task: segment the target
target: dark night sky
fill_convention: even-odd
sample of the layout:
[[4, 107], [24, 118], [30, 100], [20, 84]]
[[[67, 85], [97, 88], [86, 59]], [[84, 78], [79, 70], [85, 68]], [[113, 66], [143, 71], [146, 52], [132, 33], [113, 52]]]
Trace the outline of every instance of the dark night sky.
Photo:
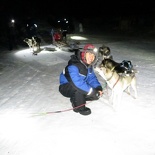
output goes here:
[[154, 6], [154, 2], [153, 0], [145, 1], [145, 2], [141, 0], [118, 0], [114, 1], [110, 0], [96, 0], [93, 2], [87, 2], [80, 0], [53, 0], [55, 1], [49, 0], [43, 0], [45, 1], [35, 0], [28, 1], [14, 0], [11, 1], [7, 0], [2, 0], [1, 4], [0, 9], [1, 14], [14, 14], [20, 16], [24, 16], [29, 14], [31, 15], [32, 14], [38, 16], [47, 16], [51, 14], [59, 15], [64, 14], [66, 14], [70, 16], [112, 16], [122, 14], [143, 14], [148, 13], [152, 11]]
[[[131, 21], [132, 25], [132, 30], [139, 31], [138, 33], [141, 34], [142, 31], [148, 29], [150, 32], [150, 28], [154, 31], [155, 15], [155, 9], [154, 0], [113, 0], [96, 0], [92, 1], [76, 0], [42, 0], [44, 1], [38, 0], [1, 0], [0, 7], [0, 17], [1, 21], [0, 26], [0, 37], [3, 36], [5, 37], [6, 33], [8, 30], [11, 19], [15, 18], [17, 27], [22, 31], [25, 26], [28, 22], [31, 23], [38, 21], [41, 21], [50, 25], [55, 26], [58, 18], [63, 17], [68, 17], [73, 25], [73, 23], [82, 22], [87, 29], [95, 29], [95, 33], [98, 30], [103, 30], [107, 32], [108, 29], [111, 33], [111, 30], [117, 29], [119, 25], [120, 27], [120, 22], [126, 20]], [[5, 43], [5, 39], [0, 39], [0, 43], [4, 40]], [[72, 24], [71, 27], [74, 29]]]
[[[44, 1], [38, 0], [30, 0], [32, 1], [26, 0], [1, 0], [0, 7], [0, 18], [1, 20], [0, 27], [3, 31], [10, 21], [11, 17], [16, 19], [16, 24], [20, 27], [26, 24], [29, 19], [36, 20], [41, 20], [48, 21], [48, 23], [53, 24], [57, 18], [64, 17], [71, 17], [72, 21], [82, 22], [87, 24], [87, 27], [92, 24], [96, 29], [96, 24], [98, 21], [100, 27], [104, 26], [110, 30], [117, 25], [118, 25], [120, 20], [127, 19], [137, 21], [141, 24], [142, 23], [144, 28], [150, 26], [154, 25], [155, 19], [155, 9], [154, 0], [116, 0], [96, 0], [92, 1], [74, 0], [42, 0]], [[1, 30], [0, 35], [4, 32]], [[136, 22], [134, 24], [138, 27]]]
[[1, 0], [0, 11], [1, 22], [4, 19], [5, 23], [9, 21], [11, 17], [12, 18], [20, 19], [17, 21], [20, 21], [25, 22], [29, 17], [39, 19], [43, 19], [48, 21], [52, 19], [52, 18], [65, 16], [66, 17], [76, 18], [78, 21], [82, 21], [86, 18], [94, 19], [99, 17], [99, 20], [113, 20], [124, 17], [138, 17], [147, 19], [148, 17], [154, 20], [155, 20], [155, 11], [154, 0], [149, 0], [145, 1], [141, 0], [115, 0], [117, 1], [109, 0], [95, 0], [94, 2], [90, 2], [79, 0], [42, 0], [44, 1], [36, 0], [27, 1], [17, 0]]

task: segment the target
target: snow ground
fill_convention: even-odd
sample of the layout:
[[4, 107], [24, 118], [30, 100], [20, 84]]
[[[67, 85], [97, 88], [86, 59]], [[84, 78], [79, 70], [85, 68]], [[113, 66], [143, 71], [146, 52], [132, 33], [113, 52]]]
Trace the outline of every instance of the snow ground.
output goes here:
[[[91, 40], [83, 41], [81, 45], [90, 42], [98, 47], [104, 44], [110, 47], [114, 59], [119, 62], [123, 60], [131, 60], [134, 66], [138, 70], [137, 77], [138, 98], [134, 99], [130, 96], [124, 93], [122, 100], [122, 104], [116, 112], [108, 102], [110, 94], [110, 90], [105, 87], [105, 81], [98, 75], [97, 75], [104, 88], [104, 93], [103, 97], [96, 101], [88, 102], [87, 105], [92, 111], [92, 115], [84, 116], [73, 112], [69, 99], [62, 96], [58, 91], [59, 81], [59, 74], [66, 65], [72, 53], [65, 50], [51, 51], [43, 50], [36, 56], [32, 55], [31, 51], [28, 49], [15, 50], [11, 52], [3, 51], [0, 54], [0, 127], [0, 154], [3, 155], [60, 155], [64, 154], [73, 155], [95, 154], [116, 155], [155, 155], [155, 106], [154, 102], [155, 98], [155, 48], [154, 41], [141, 39], [131, 39], [117, 38], [110, 39], [103, 36], [91, 38]], [[41, 48], [47, 47], [53, 48], [53, 45], [48, 45]]]

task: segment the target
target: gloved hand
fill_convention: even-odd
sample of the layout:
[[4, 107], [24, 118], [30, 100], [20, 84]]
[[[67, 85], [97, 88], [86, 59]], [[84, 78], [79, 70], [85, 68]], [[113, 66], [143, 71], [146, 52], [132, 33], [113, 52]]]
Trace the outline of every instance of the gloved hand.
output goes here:
[[92, 93], [86, 97], [89, 98], [91, 100], [98, 100], [100, 98], [100, 94], [98, 90], [97, 89], [93, 89]]
[[99, 86], [95, 88], [97, 91], [102, 91], [103, 90], [101, 86]]

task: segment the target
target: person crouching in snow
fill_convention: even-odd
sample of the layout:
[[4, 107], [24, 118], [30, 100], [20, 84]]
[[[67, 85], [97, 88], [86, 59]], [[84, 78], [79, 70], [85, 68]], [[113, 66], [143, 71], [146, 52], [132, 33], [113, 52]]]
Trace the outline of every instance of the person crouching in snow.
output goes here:
[[69, 98], [73, 108], [73, 111], [81, 114], [82, 115], [87, 115], [91, 114], [91, 109], [85, 106], [87, 100], [88, 101], [97, 100], [101, 97], [103, 93], [102, 91], [102, 87], [95, 74], [93, 69], [93, 65], [96, 63], [98, 56], [98, 52], [94, 45], [90, 44], [86, 44], [81, 52], [80, 49], [76, 54], [72, 55], [71, 54], [71, 58], [68, 62], [68, 64], [61, 73], [59, 79], [60, 84], [59, 87], [59, 91], [64, 97], [68, 97]]

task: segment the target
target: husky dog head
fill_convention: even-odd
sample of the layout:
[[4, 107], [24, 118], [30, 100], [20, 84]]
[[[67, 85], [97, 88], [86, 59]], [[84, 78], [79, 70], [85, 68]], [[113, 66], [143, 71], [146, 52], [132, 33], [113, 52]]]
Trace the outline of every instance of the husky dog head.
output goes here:
[[111, 51], [109, 47], [103, 45], [101, 48], [100, 46], [98, 51], [99, 53], [99, 57], [101, 57], [103, 59], [107, 58], [112, 59], [113, 59], [112, 54], [111, 56]]

